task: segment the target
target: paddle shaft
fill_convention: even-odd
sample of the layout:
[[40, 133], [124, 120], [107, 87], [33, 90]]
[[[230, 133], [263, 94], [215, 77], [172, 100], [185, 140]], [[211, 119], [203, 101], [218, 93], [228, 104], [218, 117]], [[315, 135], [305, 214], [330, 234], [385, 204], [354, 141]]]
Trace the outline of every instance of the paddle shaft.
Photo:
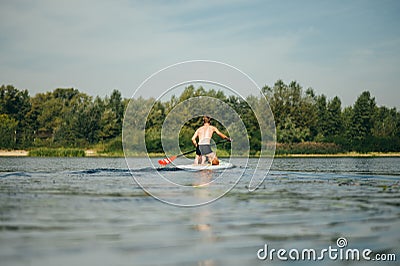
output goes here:
[[[176, 158], [179, 157], [195, 152], [197, 149], [196, 147], [196, 149], [180, 154], [176, 156]], [[226, 139], [219, 141], [215, 143], [216, 145], [219, 144], [229, 141]]]
[[[182, 153], [178, 155], [172, 156], [168, 158], [162, 159], [164, 160], [159, 160], [158, 162], [163, 165], [169, 164], [170, 163], [177, 158], [194, 152], [198, 149], [196, 147], [196, 149], [188, 151], [184, 153]], [[216, 145], [222, 143], [226, 142], [231, 139], [226, 139], [219, 141], [216, 143], [215, 143]]]

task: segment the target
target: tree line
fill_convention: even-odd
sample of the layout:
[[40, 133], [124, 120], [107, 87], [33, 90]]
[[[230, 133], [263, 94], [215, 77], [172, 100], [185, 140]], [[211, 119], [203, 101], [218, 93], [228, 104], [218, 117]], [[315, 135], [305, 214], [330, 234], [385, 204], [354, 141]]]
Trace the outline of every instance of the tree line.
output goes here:
[[110, 96], [103, 99], [99, 97], [94, 98], [73, 88], [64, 89], [58, 88], [51, 92], [39, 93], [31, 98], [27, 90], [19, 90], [11, 85], [5, 86], [0, 86], [0, 133], [2, 137], [0, 140], [0, 148], [13, 149], [20, 148], [43, 147], [88, 147], [97, 143], [111, 140], [117, 138], [121, 135], [123, 118], [124, 107], [126, 100], [122, 99], [121, 94], [118, 90], [114, 90]]
[[400, 151], [400, 112], [394, 108], [390, 108], [383, 106], [378, 107], [374, 98], [369, 91], [365, 91], [360, 94], [353, 105], [348, 107], [342, 108], [340, 98], [336, 96], [329, 100], [324, 94], [318, 95], [310, 88], [304, 91], [302, 87], [295, 81], [287, 84], [279, 80], [271, 87], [265, 86], [262, 90], [268, 99], [275, 118], [277, 133], [277, 143], [300, 143], [307, 142], [330, 143], [336, 144], [337, 151], [347, 151], [368, 152], [372, 151], [381, 152], [393, 152]]
[[[367, 152], [371, 151], [382, 152], [393, 152], [400, 151], [400, 112], [393, 108], [377, 105], [373, 96], [367, 91], [362, 92], [353, 105], [343, 108], [339, 97], [328, 99], [324, 94], [318, 95], [310, 88], [305, 90], [295, 81], [286, 84], [279, 79], [272, 87], [264, 86], [262, 92], [268, 101], [275, 118], [277, 146], [277, 153], [343, 152], [350, 151]], [[90, 96], [73, 88], [59, 88], [52, 91], [30, 96], [28, 90], [20, 90], [11, 85], [2, 85], [0, 89], [0, 149], [28, 149], [36, 147], [76, 147], [83, 148], [92, 147], [100, 143], [107, 144], [110, 149], [120, 150], [123, 118], [129, 99], [123, 99], [119, 90], [113, 90], [111, 94], [103, 98]], [[239, 115], [246, 127], [252, 153], [257, 154], [261, 145], [261, 136], [257, 119], [248, 104], [251, 97], [244, 99], [231, 95], [225, 95], [222, 91], [200, 87], [196, 88], [190, 84], [179, 96], [173, 96], [167, 101], [157, 101], [152, 107], [146, 123], [145, 134], [148, 152], [162, 152], [161, 139], [161, 127], [166, 116], [177, 104], [192, 97], [208, 96], [220, 99], [233, 108]], [[189, 120], [180, 131], [180, 143], [182, 147], [189, 146], [192, 133], [201, 123], [201, 117]], [[135, 107], [145, 106], [149, 99], [135, 98]]]

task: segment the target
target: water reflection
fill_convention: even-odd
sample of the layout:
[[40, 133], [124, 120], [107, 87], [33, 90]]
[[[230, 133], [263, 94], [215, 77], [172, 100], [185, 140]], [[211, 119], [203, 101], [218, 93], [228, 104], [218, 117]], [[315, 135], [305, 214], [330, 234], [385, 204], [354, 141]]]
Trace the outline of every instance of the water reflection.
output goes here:
[[213, 171], [209, 170], [204, 170], [202, 171], [198, 171], [194, 172], [194, 176], [193, 187], [203, 187], [207, 186], [211, 184], [213, 180]]
[[198, 266], [212, 266], [216, 265], [214, 261], [212, 260], [202, 260], [204, 261], [199, 261], [198, 264]]
[[[216, 237], [212, 227], [213, 219], [213, 214], [211, 210], [209, 204], [201, 207], [194, 210], [194, 214], [191, 219], [193, 225], [193, 229], [199, 233], [199, 238], [198, 240], [199, 244], [208, 246], [215, 242], [216, 242]], [[196, 189], [195, 190], [195, 196], [201, 200], [209, 198], [209, 193], [208, 188], [214, 184], [212, 183], [213, 177], [213, 173], [210, 169], [206, 171], [202, 171], [196, 172], [194, 176], [195, 180], [193, 185]], [[215, 260], [208, 258], [200, 258], [197, 264], [200, 266], [215, 266]], [[206, 254], [202, 254], [203, 257]]]

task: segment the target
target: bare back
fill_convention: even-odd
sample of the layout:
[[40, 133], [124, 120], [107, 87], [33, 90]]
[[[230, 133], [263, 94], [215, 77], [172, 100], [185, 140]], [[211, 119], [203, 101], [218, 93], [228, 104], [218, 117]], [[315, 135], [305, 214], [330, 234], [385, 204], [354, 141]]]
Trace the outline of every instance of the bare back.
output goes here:
[[211, 142], [210, 143], [213, 134], [215, 133], [221, 137], [222, 138], [226, 139], [228, 137], [227, 136], [220, 132], [216, 127], [212, 126], [208, 123], [205, 123], [204, 125], [197, 129], [192, 138], [192, 143], [193, 141], [194, 146], [198, 146], [197, 145], [196, 139], [198, 138], [199, 140], [198, 144], [210, 144]]
[[210, 144], [210, 141], [214, 132], [216, 131], [216, 129], [215, 127], [208, 124], [205, 124], [197, 130], [197, 136], [199, 139], [199, 144]]

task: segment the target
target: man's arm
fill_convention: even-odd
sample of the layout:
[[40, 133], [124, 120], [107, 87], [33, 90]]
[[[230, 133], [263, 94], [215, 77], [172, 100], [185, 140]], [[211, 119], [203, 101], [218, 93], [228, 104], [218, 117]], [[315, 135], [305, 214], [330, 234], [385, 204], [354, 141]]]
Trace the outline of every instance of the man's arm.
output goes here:
[[217, 129], [218, 128], [214, 127], [214, 132], [222, 138], [225, 139], [229, 140], [231, 139]]
[[197, 147], [197, 144], [196, 139], [198, 136], [198, 129], [197, 129], [192, 137], [192, 139], [191, 139], [194, 146]]

